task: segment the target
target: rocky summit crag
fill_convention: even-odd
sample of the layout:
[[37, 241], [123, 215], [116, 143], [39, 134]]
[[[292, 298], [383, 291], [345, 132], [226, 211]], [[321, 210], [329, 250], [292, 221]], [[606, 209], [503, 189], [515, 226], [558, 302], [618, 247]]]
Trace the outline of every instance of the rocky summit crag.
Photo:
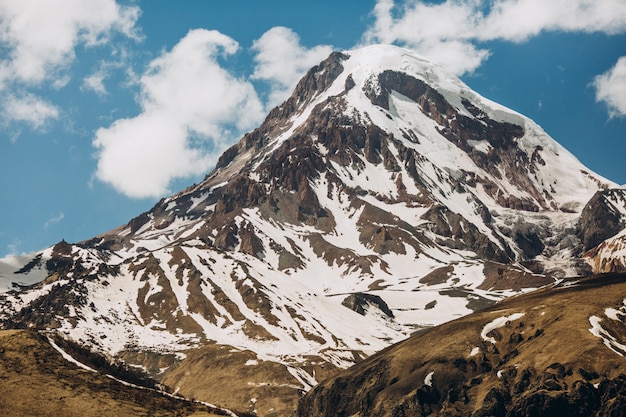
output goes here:
[[72, 244], [63, 242], [32, 256], [2, 261], [0, 284], [8, 290], [0, 298], [0, 319], [4, 328], [32, 327], [51, 330], [110, 357], [141, 368], [182, 395], [264, 415], [289, 415], [304, 390], [415, 332], [485, 308], [509, 296], [555, 283], [563, 278], [624, 269], [625, 259], [626, 190], [590, 171], [530, 119], [482, 97], [441, 68], [404, 49], [390, 46], [372, 46], [344, 53], [336, 52], [306, 74], [288, 100], [271, 111], [262, 125], [223, 153], [214, 170], [200, 183], [164, 200], [123, 226], [89, 240]]

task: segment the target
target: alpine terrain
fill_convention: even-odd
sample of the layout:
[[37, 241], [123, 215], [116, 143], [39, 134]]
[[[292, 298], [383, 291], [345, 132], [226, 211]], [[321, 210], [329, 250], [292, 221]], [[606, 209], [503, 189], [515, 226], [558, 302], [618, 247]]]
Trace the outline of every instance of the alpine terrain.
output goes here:
[[[565, 278], [626, 269], [626, 190], [590, 171], [530, 119], [478, 95], [456, 77], [407, 50], [391, 46], [370, 46], [350, 52], [335, 52], [305, 75], [289, 99], [271, 111], [261, 126], [223, 153], [214, 170], [201, 182], [159, 202], [150, 210], [116, 229], [80, 243], [61, 242], [36, 254], [1, 260], [0, 318], [2, 327], [44, 329], [117, 362], [139, 369], [180, 395], [264, 416], [291, 415], [302, 395], [322, 381], [417, 332], [417, 338], [434, 332], [424, 330], [489, 307], [507, 297], [548, 286], [562, 286]], [[624, 370], [624, 339], [614, 339], [622, 348], [607, 351]], [[484, 322], [496, 314], [487, 310], [480, 317]], [[436, 369], [433, 386], [441, 383]], [[492, 348], [487, 341], [479, 349]]]
[[468, 416], [477, 417], [498, 416], [505, 417], [556, 416], [571, 417], [624, 416], [626, 412], [626, 375], [625, 371], [626, 337], [626, 274], [602, 275], [561, 283], [505, 300], [496, 306], [418, 333], [319, 384], [301, 400], [298, 415], [310, 417], [331, 416]]

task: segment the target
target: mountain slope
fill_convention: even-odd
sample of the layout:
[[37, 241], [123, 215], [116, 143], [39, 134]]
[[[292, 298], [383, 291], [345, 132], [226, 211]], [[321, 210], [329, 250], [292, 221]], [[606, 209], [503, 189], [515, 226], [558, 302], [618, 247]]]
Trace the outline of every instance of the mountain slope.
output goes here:
[[[61, 242], [6, 275], [8, 282], [32, 283], [45, 275], [43, 282], [5, 293], [0, 299], [2, 326], [52, 328], [74, 340], [140, 367], [185, 394], [238, 409], [253, 409], [262, 415], [293, 410], [295, 399], [319, 381], [418, 331], [494, 304], [505, 297], [553, 283], [563, 277], [590, 273], [590, 266], [583, 256], [589, 245], [611, 238], [608, 234], [589, 240], [598, 224], [583, 220], [584, 207], [610, 207], [590, 204], [594, 195], [612, 190], [616, 185], [592, 173], [529, 119], [477, 95], [451, 74], [406, 50], [389, 46], [373, 46], [345, 53], [336, 52], [306, 74], [287, 101], [270, 112], [263, 124], [223, 154], [214, 171], [198, 184], [165, 199], [118, 229], [78, 244]], [[211, 372], [203, 381], [188, 376], [212, 367], [216, 353], [229, 352], [222, 372]], [[210, 387], [222, 386], [225, 373], [237, 375], [237, 395]], [[616, 230], [623, 228], [622, 217], [617, 216]]]
[[45, 336], [31, 330], [9, 331], [0, 331], [0, 373], [3, 383], [3, 392], [0, 398], [0, 413], [15, 417], [30, 416], [55, 415], [87, 417], [92, 416], [119, 416], [123, 415], [144, 416], [203, 416], [232, 415], [232, 413], [165, 395], [154, 390], [140, 389], [93, 371], [82, 368], [66, 360]]
[[375, 355], [315, 387], [301, 401], [298, 413], [300, 417], [343, 416], [457, 416], [605, 416], [622, 415], [626, 406], [626, 299], [626, 274], [613, 274], [572, 281], [506, 300], [494, 307], [416, 334], [410, 338]]

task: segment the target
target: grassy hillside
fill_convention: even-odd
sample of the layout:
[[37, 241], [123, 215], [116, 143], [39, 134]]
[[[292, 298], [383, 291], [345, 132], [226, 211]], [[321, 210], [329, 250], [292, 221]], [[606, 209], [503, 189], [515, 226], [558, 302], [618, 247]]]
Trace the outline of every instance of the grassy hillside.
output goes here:
[[420, 416], [526, 417], [531, 416], [626, 416], [626, 274], [607, 274], [577, 281], [565, 282], [558, 286], [511, 298], [491, 308], [418, 333], [412, 337], [381, 352], [323, 382], [307, 394], [300, 403], [298, 415], [302, 417], [373, 416], [413, 417]]
[[130, 387], [102, 374], [83, 369], [63, 358], [61, 354], [52, 347], [45, 336], [35, 331], [27, 330], [7, 330], [0, 333], [0, 415], [16, 417], [29, 416], [99, 417], [140, 416], [183, 416], [206, 417], [219, 415], [210, 408], [204, 405], [169, 397], [154, 391]]

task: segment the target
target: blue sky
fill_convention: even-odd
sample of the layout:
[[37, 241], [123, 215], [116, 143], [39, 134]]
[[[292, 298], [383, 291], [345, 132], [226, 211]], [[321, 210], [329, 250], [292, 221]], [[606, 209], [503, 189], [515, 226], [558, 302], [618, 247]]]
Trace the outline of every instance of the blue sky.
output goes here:
[[149, 208], [162, 197], [203, 179], [223, 149], [260, 124], [268, 110], [285, 99], [301, 75], [335, 49], [346, 50], [369, 43], [391, 43], [412, 49], [452, 71], [479, 93], [529, 116], [594, 171], [620, 184], [626, 183], [626, 8], [625, 0], [568, 0], [368, 1], [211, 1], [20, 0], [0, 0], [0, 257], [39, 250], [63, 239], [72, 242], [88, 239], [124, 223]]

